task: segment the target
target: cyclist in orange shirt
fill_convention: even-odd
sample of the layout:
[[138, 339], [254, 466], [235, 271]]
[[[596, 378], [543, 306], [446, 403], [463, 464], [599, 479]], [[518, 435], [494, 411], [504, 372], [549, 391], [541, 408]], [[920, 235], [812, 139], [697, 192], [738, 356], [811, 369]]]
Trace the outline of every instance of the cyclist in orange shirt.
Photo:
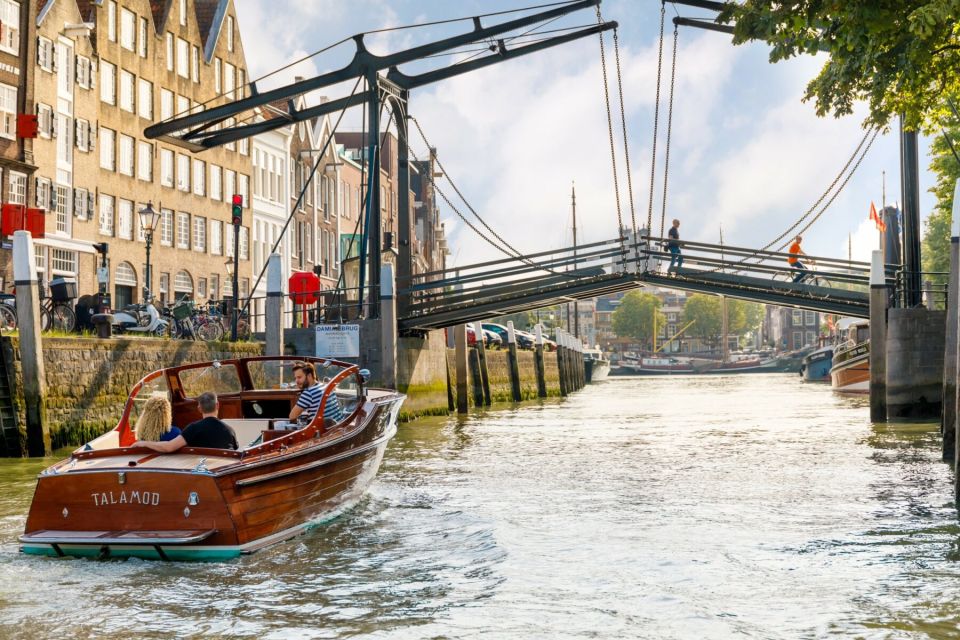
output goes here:
[[789, 248], [790, 257], [788, 258], [788, 262], [792, 269], [796, 270], [797, 273], [793, 280], [794, 283], [801, 283], [810, 273], [799, 260], [799, 256], [806, 256], [801, 247], [802, 238], [799, 234]]

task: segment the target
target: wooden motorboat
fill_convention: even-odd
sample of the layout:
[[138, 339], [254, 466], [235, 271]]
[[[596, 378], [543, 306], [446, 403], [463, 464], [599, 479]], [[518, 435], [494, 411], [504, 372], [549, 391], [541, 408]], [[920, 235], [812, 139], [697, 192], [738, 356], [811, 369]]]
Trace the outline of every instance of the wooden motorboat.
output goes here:
[[584, 366], [586, 381], [588, 383], [601, 381], [606, 379], [610, 373], [611, 369], [610, 361], [606, 359], [600, 349], [586, 349], [584, 352]]
[[[256, 357], [184, 365], [152, 372], [134, 386], [116, 428], [90, 442], [41, 473], [20, 544], [24, 553], [58, 556], [131, 556], [166, 559], [227, 559], [291, 538], [342, 512], [358, 500], [376, 475], [389, 439], [395, 434], [398, 413], [405, 396], [392, 390], [366, 388], [366, 372], [348, 363], [316, 358]], [[160, 454], [143, 447], [134, 447], [136, 417], [148, 398], [161, 394], [172, 402], [174, 425], [183, 426], [201, 417], [195, 398], [204, 391], [218, 392], [221, 419], [235, 430], [240, 450], [183, 447], [174, 453]], [[316, 419], [295, 431], [278, 430], [300, 393], [293, 382], [292, 365], [297, 360], [313, 362], [321, 379], [329, 379]], [[338, 423], [324, 425], [323, 412], [333, 393], [340, 402], [343, 417]]]
[[870, 376], [869, 365], [869, 323], [865, 321], [856, 321], [849, 325], [843, 332], [844, 340], [834, 351], [830, 373], [832, 387], [834, 391], [846, 393], [868, 393]]

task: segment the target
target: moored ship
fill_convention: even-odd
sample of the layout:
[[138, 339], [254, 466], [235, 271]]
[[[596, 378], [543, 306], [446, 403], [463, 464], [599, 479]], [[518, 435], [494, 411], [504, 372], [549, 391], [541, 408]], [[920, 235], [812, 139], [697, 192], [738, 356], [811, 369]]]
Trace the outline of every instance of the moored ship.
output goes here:
[[[24, 553], [57, 556], [133, 556], [158, 559], [213, 560], [235, 557], [296, 536], [317, 523], [332, 518], [356, 502], [375, 477], [389, 439], [396, 433], [396, 419], [405, 396], [392, 390], [367, 388], [365, 372], [348, 363], [316, 358], [254, 357], [185, 365], [152, 372], [134, 386], [116, 428], [90, 442], [40, 474], [20, 546]], [[220, 405], [219, 418], [235, 431], [239, 450], [186, 447], [165, 455], [137, 445], [134, 424], [147, 399], [166, 396], [172, 406], [174, 424], [186, 425], [200, 417], [196, 399], [203, 391], [216, 391]], [[328, 379], [319, 409], [311, 422], [295, 430], [284, 430], [286, 419], [299, 394], [290, 369], [297, 360], [314, 363], [320, 379]], [[324, 420], [324, 408], [334, 394], [343, 410], [340, 421]]]
[[844, 393], [869, 393], [869, 381], [870, 377], [869, 364], [870, 345], [869, 340], [869, 323], [865, 320], [854, 321], [844, 329], [843, 334], [845, 339], [834, 351], [830, 373], [833, 390]]
[[606, 359], [600, 349], [586, 349], [584, 352], [584, 367], [586, 380], [588, 383], [601, 381], [606, 379], [610, 373], [611, 369], [610, 361]]
[[832, 361], [835, 348], [831, 345], [827, 345], [819, 348], [804, 357], [800, 372], [802, 377], [805, 382], [831, 382], [831, 377], [830, 373], [832, 366]]

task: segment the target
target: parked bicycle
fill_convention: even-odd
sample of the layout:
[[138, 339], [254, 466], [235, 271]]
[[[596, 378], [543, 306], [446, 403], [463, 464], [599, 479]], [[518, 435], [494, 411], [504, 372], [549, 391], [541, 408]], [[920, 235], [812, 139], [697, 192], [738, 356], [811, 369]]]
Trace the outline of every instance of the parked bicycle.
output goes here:
[[[74, 281], [61, 278], [53, 278], [50, 287], [51, 295], [47, 296], [47, 288], [43, 281], [39, 282], [38, 288], [40, 297], [40, 311], [41, 331], [47, 331], [53, 329], [65, 332], [72, 332], [76, 327], [76, 316], [73, 306], [76, 295], [76, 285]], [[18, 326], [18, 319], [15, 293], [1, 293], [0, 298], [0, 332], [15, 330]]]

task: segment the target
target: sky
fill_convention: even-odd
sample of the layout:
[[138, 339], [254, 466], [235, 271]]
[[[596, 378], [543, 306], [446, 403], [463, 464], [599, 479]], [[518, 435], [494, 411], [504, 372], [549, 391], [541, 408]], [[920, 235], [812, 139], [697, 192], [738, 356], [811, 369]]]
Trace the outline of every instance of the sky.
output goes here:
[[[747, 247], [762, 247], [786, 230], [817, 201], [841, 171], [863, 137], [863, 104], [846, 118], [817, 117], [812, 102], [801, 101], [806, 83], [818, 73], [824, 58], [802, 57], [771, 65], [765, 44], [732, 45], [728, 35], [688, 28], [678, 31], [666, 210], [662, 203], [674, 14], [693, 17], [710, 14], [688, 7], [668, 5], [664, 43], [658, 152], [651, 207], [650, 193], [660, 11], [657, 0], [605, 0], [601, 6], [604, 19], [617, 21], [631, 183], [626, 176], [611, 32], [606, 34], [605, 45], [618, 154], [619, 193], [625, 225], [645, 226], [649, 216], [658, 234], [661, 217], [681, 219], [681, 238]], [[592, 36], [414, 90], [409, 105], [448, 174], [472, 206], [506, 240], [525, 253], [572, 245], [571, 186], [576, 186], [579, 243], [616, 238], [617, 215], [598, 36]], [[236, 0], [240, 31], [251, 78], [257, 78], [357, 33], [520, 8], [548, 0]], [[900, 202], [899, 135], [895, 125], [875, 139], [859, 168], [804, 239], [807, 254], [867, 260], [879, 237], [868, 215], [871, 201], [881, 208], [885, 173], [886, 203]], [[363, 41], [374, 54], [394, 52], [471, 29], [470, 21], [369, 34]], [[445, 203], [439, 205], [453, 254], [447, 264], [462, 265], [503, 256], [469, 229]], [[340, 68], [350, 60], [355, 46], [349, 41], [262, 81], [261, 88]], [[924, 221], [933, 208], [927, 139], [920, 138], [921, 217]], [[544, 28], [596, 24], [596, 14], [584, 10]], [[349, 94], [352, 85], [331, 87], [307, 96], [308, 103]], [[467, 57], [463, 54], [400, 68], [407, 73], [446, 65]], [[347, 129], [359, 128], [362, 114], [356, 109], [343, 121]], [[411, 131], [412, 151], [424, 158], [426, 144]], [[515, 14], [483, 18], [484, 26], [515, 18]], [[454, 191], [443, 179], [437, 185], [449, 195]], [[467, 207], [455, 202], [469, 218]]]

